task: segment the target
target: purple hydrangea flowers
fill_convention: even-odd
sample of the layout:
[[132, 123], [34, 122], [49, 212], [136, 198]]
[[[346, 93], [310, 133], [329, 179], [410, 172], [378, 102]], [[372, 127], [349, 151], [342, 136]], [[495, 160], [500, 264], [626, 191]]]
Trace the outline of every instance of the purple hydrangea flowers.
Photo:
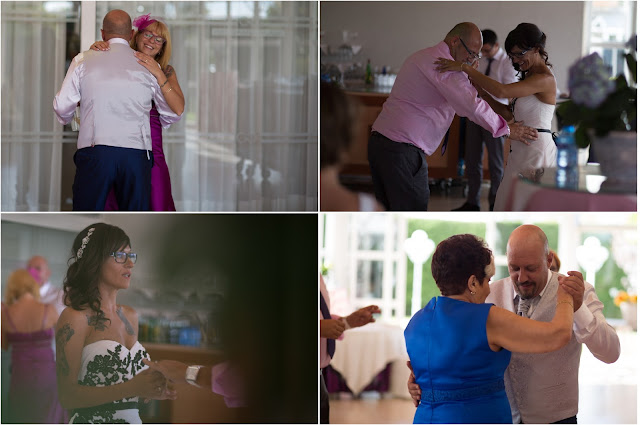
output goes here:
[[577, 60], [570, 68], [569, 73], [569, 87], [572, 99], [576, 104], [583, 105], [589, 108], [597, 108], [607, 97], [611, 93], [615, 90], [615, 82], [610, 79], [610, 69], [596, 52]]

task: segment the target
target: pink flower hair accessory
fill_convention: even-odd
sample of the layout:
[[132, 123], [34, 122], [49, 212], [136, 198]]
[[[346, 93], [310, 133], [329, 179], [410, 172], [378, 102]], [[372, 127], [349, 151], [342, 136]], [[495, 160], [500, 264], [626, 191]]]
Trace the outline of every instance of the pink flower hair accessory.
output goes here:
[[157, 20], [150, 17], [150, 12], [149, 14], [140, 16], [134, 19], [133, 22], [133, 26], [138, 27], [136, 28], [140, 31], [144, 29], [151, 24], [155, 22], [157, 22]]

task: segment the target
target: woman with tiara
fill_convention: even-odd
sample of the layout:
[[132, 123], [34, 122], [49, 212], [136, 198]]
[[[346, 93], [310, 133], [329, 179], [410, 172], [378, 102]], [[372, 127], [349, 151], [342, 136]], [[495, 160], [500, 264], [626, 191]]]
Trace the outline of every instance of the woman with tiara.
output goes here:
[[121, 228], [103, 223], [95, 223], [78, 233], [73, 243], [69, 267], [63, 282], [66, 308], [61, 314], [56, 327], [56, 365], [59, 398], [62, 406], [72, 411], [70, 423], [141, 423], [138, 408], [138, 398], [153, 399], [174, 399], [176, 395], [162, 374], [148, 369], [142, 360], [150, 358], [138, 339], [138, 316], [133, 308], [116, 303], [118, 291], [129, 289], [133, 269], [138, 255], [132, 251], [129, 238]]

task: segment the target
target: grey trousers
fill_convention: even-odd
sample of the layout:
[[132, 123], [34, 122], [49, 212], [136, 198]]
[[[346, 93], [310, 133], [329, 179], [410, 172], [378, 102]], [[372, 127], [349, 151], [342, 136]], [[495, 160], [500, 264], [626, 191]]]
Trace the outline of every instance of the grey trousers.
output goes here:
[[469, 187], [467, 199], [467, 203], [480, 206], [480, 189], [482, 180], [483, 144], [486, 145], [488, 153], [488, 161], [491, 183], [488, 200], [490, 205], [494, 204], [497, 191], [503, 176], [504, 166], [504, 156], [503, 152], [504, 142], [504, 137], [494, 138], [491, 133], [472, 121], [466, 120], [467, 124], [466, 131], [465, 160], [466, 173], [468, 180]]

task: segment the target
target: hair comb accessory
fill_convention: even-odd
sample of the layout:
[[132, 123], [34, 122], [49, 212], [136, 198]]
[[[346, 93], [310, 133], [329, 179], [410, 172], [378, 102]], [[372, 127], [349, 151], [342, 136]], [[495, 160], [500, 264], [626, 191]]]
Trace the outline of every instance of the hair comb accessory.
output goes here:
[[151, 24], [155, 22], [157, 22], [157, 20], [150, 17], [150, 12], [149, 14], [140, 16], [134, 19], [133, 22], [133, 26], [137, 27], [139, 32], [145, 28]]
[[82, 257], [84, 250], [86, 247], [95, 228], [90, 228], [88, 231], [87, 235], [82, 239], [82, 244], [80, 248], [78, 250], [76, 256], [78, 261]]

